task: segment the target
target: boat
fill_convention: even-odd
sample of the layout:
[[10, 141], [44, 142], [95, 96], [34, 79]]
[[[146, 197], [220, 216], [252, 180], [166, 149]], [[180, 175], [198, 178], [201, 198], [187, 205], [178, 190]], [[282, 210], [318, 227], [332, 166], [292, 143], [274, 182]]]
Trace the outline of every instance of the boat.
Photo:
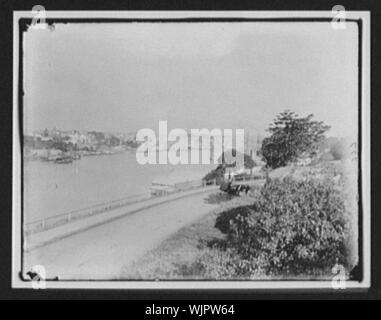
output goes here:
[[74, 154], [70, 157], [74, 160], [78, 160], [81, 159], [81, 155], [78, 153]]
[[89, 156], [96, 156], [101, 155], [101, 152], [99, 151], [90, 151], [84, 155]]
[[71, 163], [73, 162], [73, 158], [69, 156], [64, 156], [56, 158], [54, 162], [58, 164], [64, 164]]

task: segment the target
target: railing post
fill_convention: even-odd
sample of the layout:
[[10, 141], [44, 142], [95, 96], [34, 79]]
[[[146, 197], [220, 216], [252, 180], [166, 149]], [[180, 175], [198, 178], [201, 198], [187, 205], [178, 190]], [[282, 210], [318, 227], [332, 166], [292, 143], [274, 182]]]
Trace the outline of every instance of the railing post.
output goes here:
[[41, 225], [42, 229], [45, 229], [45, 219], [42, 219], [41, 221]]

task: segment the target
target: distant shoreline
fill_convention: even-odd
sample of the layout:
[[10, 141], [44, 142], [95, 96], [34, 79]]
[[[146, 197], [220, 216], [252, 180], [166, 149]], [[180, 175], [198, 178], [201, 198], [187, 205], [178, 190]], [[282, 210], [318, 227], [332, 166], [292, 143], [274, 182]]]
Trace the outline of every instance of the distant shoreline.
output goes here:
[[[76, 151], [64, 151], [56, 149], [37, 149], [29, 150], [29, 154], [24, 156], [23, 161], [33, 162], [37, 161], [42, 162], [55, 162], [58, 158], [65, 157], [70, 158], [74, 161], [80, 160], [83, 157], [89, 157], [102, 156], [115, 155], [131, 151], [135, 151], [137, 148], [123, 148], [119, 149], [111, 148], [107, 150], [87, 151], [82, 150]], [[41, 155], [42, 152], [45, 155]]]

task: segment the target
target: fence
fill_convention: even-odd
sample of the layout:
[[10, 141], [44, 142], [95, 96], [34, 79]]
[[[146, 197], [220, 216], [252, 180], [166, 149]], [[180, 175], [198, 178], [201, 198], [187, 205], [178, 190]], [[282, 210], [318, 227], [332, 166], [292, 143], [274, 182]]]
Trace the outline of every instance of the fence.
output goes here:
[[103, 203], [88, 207], [75, 210], [69, 212], [38, 220], [26, 223], [25, 226], [25, 230], [24, 230], [27, 235], [29, 234], [38, 232], [53, 228], [73, 221], [91, 216], [111, 210], [115, 209], [131, 204], [150, 199], [152, 195], [148, 192], [139, 194]]
[[[57, 227], [74, 221], [119, 208], [136, 203], [184, 191], [190, 190], [196, 188], [196, 187], [190, 180], [188, 188], [176, 188], [172, 191], [154, 195], [150, 192], [147, 192], [99, 204], [79, 209], [53, 216], [25, 223], [24, 228], [25, 235], [36, 233]], [[196, 184], [199, 189], [207, 185], [201, 183], [200, 185]]]
[[[181, 184], [181, 188], [174, 188], [174, 191], [153, 195], [149, 192], [147, 192], [107, 202], [88, 207], [75, 210], [65, 213], [25, 223], [24, 228], [25, 235], [36, 233], [50, 229], [81, 219], [92, 216], [129, 205], [155, 198], [166, 196], [172, 194], [186, 191], [197, 188], [201, 188], [216, 184], [216, 180], [204, 181], [198, 184], [199, 180], [193, 182], [191, 181], [187, 182], [187, 186]], [[237, 177], [236, 181], [246, 181], [254, 179], [256, 177], [247, 177]]]

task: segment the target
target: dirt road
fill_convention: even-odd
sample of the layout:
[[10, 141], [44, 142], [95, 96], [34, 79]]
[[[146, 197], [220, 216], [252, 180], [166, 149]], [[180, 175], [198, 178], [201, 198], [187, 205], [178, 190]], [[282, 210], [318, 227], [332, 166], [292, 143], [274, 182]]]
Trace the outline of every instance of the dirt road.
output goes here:
[[36, 265], [45, 266], [48, 279], [58, 276], [60, 280], [78, 280], [103, 279], [107, 280], [120, 277], [122, 268], [143, 255], [146, 251], [154, 248], [163, 240], [184, 226], [198, 219], [218, 206], [204, 202], [208, 195], [217, 191], [211, 191], [190, 196], [165, 203], [93, 228], [29, 252], [25, 256], [25, 271], [29, 270]]

